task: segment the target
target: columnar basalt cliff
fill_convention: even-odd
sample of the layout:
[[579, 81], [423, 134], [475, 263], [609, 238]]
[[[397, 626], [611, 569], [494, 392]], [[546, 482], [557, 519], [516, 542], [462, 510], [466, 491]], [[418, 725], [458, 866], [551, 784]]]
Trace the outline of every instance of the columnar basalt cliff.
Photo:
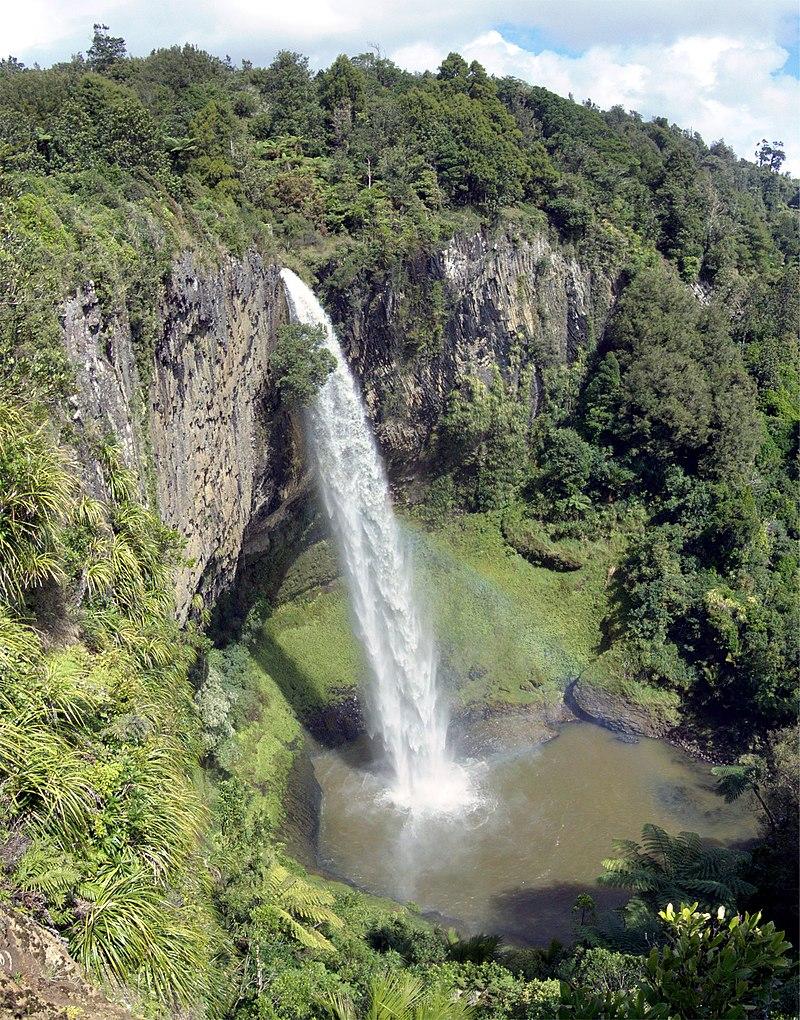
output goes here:
[[357, 310], [338, 308], [340, 322], [350, 340], [351, 356], [364, 387], [366, 401], [386, 457], [397, 468], [404, 469], [417, 463], [455, 385], [469, 375], [490, 383], [495, 367], [510, 384], [517, 386], [528, 369], [531, 412], [535, 416], [541, 401], [541, 369], [573, 362], [580, 351], [592, 348], [603, 329], [613, 300], [612, 280], [592, 272], [552, 243], [546, 232], [521, 237], [511, 228], [457, 236], [419, 272], [440, 283], [445, 314], [440, 337], [416, 354], [409, 357], [400, 309], [406, 295], [389, 288], [368, 294]]
[[116, 436], [128, 465], [137, 469], [148, 494], [156, 500], [165, 522], [185, 536], [188, 563], [177, 578], [177, 609], [182, 620], [186, 617], [192, 596], [199, 591], [211, 605], [234, 578], [240, 553], [267, 541], [272, 525], [305, 487], [297, 430], [280, 402], [270, 372], [270, 356], [278, 325], [287, 312], [276, 267], [253, 254], [240, 261], [228, 259], [214, 271], [202, 269], [188, 253], [177, 261], [159, 304], [160, 328], [151, 357], [136, 359], [128, 320], [118, 316], [106, 321], [91, 283], [64, 305], [63, 338], [76, 370], [78, 387], [74, 418], [78, 428], [80, 457], [91, 489], [103, 496], [102, 476], [92, 450], [92, 437], [107, 432]]
[[[309, 490], [300, 429], [282, 404], [269, 365], [278, 325], [287, 317], [277, 266], [254, 254], [207, 270], [187, 253], [177, 260], [159, 303], [159, 329], [151, 355], [136, 357], [129, 324], [124, 316], [105, 318], [92, 283], [64, 304], [63, 338], [76, 370], [78, 384], [74, 412], [79, 451], [90, 487], [102, 496], [102, 476], [92, 452], [92, 437], [107, 432], [116, 436], [127, 462], [140, 472], [144, 494], [156, 499], [165, 521], [185, 536], [190, 564], [181, 571], [177, 584], [178, 615], [184, 620], [196, 591], [211, 605], [233, 581], [241, 556], [265, 551], [277, 525]], [[495, 367], [514, 385], [529, 368], [531, 413], [538, 411], [541, 368], [573, 361], [581, 350], [591, 347], [604, 324], [613, 297], [610, 280], [596, 276], [551, 243], [545, 233], [519, 238], [506, 229], [456, 237], [422, 270], [442, 288], [444, 312], [440, 338], [409, 357], [399, 307], [405, 296], [391, 286], [377, 287], [361, 301], [333, 309], [382, 447], [395, 471], [409, 472], [420, 457], [454, 387], [468, 375], [490, 380]]]

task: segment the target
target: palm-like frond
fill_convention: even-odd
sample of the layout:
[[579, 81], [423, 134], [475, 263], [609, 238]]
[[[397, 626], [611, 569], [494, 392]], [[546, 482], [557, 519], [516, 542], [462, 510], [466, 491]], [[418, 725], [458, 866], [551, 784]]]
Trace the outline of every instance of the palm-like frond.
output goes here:
[[332, 908], [334, 901], [331, 894], [308, 881], [292, 873], [280, 863], [273, 861], [264, 872], [264, 883], [272, 906], [276, 909], [287, 932], [292, 938], [309, 948], [333, 951], [334, 947], [318, 929], [322, 925], [335, 930], [343, 928], [343, 922]]
[[70, 858], [66, 856], [61, 848], [47, 842], [37, 842], [22, 857], [15, 867], [13, 875], [14, 884], [22, 890], [40, 892], [52, 900], [59, 900], [80, 881], [81, 871]]
[[0, 717], [0, 771], [5, 777], [4, 792], [18, 812], [25, 811], [40, 824], [50, 824], [55, 820], [74, 831], [84, 830], [95, 805], [93, 792], [86, 776], [85, 764], [81, 757], [65, 740], [31, 716], [23, 716], [15, 720]]
[[33, 413], [0, 401], [0, 599], [13, 604], [20, 601], [25, 590], [50, 578], [61, 578], [58, 529], [74, 487], [74, 480], [67, 469], [68, 461], [51, 436], [45, 423], [35, 420]]
[[756, 782], [756, 771], [754, 766], [748, 764], [721, 765], [711, 769], [712, 773], [717, 779], [719, 790], [723, 795], [726, 802], [730, 803], [736, 801], [744, 794], [753, 789]]
[[660, 827], [648, 824], [643, 827], [641, 844], [628, 840], [614, 842], [614, 848], [619, 856], [602, 861], [605, 872], [598, 880], [603, 885], [629, 889], [653, 908], [659, 909], [669, 902], [688, 902], [699, 900], [710, 908], [722, 905], [733, 907], [738, 898], [752, 891], [752, 887], [741, 878], [740, 874], [748, 860], [748, 854], [720, 847], [705, 846], [697, 833], [683, 832], [673, 837]]
[[68, 933], [71, 948], [79, 962], [92, 973], [117, 984], [133, 983], [163, 1002], [184, 1003], [195, 1001], [202, 990], [202, 976], [208, 963], [209, 940], [200, 924], [194, 923], [171, 903], [140, 873], [120, 874], [110, 871], [81, 886], [80, 916], [71, 927]]
[[[449, 988], [440, 986], [426, 989], [422, 978], [407, 971], [378, 975], [370, 985], [367, 1012], [363, 1014], [364, 1020], [472, 1020], [476, 1012], [463, 997], [456, 997]], [[325, 1004], [333, 1020], [355, 1020], [358, 1015], [352, 1001], [339, 993], [330, 997]]]

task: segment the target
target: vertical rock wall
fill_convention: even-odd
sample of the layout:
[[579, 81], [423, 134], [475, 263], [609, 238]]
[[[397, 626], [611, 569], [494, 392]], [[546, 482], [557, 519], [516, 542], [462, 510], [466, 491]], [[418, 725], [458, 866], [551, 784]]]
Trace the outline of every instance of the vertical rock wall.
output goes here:
[[[102, 497], [104, 484], [91, 445], [105, 431], [115, 434], [127, 462], [140, 473], [144, 494], [156, 499], [165, 522], [185, 536], [190, 563], [177, 578], [177, 609], [184, 620], [196, 591], [212, 605], [234, 580], [241, 554], [264, 552], [282, 519], [290, 518], [309, 489], [299, 425], [281, 405], [269, 367], [277, 327], [288, 315], [276, 267], [254, 254], [205, 270], [188, 253], [177, 260], [160, 302], [160, 327], [152, 354], [136, 359], [128, 322], [122, 317], [105, 320], [91, 283], [64, 304], [63, 339], [76, 370], [77, 390], [73, 411], [79, 453], [89, 487]], [[443, 287], [445, 314], [442, 339], [409, 359], [397, 309], [404, 296], [387, 286], [376, 290], [339, 317], [343, 343], [362, 382], [367, 406], [392, 469], [413, 474], [454, 386], [468, 374], [489, 381], [496, 367], [513, 384], [529, 368], [531, 414], [538, 409], [540, 368], [569, 363], [597, 341], [612, 302], [612, 286], [552, 244], [545, 233], [520, 238], [505, 230], [456, 237], [422, 270]]]

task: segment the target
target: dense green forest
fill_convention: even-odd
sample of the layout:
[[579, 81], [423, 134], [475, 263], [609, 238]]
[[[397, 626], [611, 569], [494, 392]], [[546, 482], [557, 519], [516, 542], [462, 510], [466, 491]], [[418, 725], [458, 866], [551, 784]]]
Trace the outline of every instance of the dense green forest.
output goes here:
[[[88, 53], [46, 70], [0, 61], [0, 859], [2, 897], [63, 934], [73, 954], [100, 981], [128, 988], [144, 1014], [301, 1020], [324, 1016], [444, 1018], [792, 1016], [796, 958], [772, 923], [797, 942], [798, 426], [800, 422], [797, 182], [780, 173], [780, 158], [753, 163], [658, 118], [578, 104], [516, 79], [497, 79], [452, 53], [435, 73], [409, 74], [376, 53], [339, 58], [317, 74], [300, 55], [282, 51], [268, 67], [235, 66], [188, 45], [128, 58], [123, 42], [98, 25]], [[755, 796], [764, 837], [749, 855], [713, 850], [652, 828], [605, 862], [605, 880], [633, 894], [623, 915], [598, 919], [587, 901], [576, 912], [576, 946], [509, 951], [489, 937], [463, 940], [398, 907], [308, 875], [278, 845], [283, 796], [301, 726], [274, 679], [255, 675], [241, 643], [217, 650], [205, 634], [212, 608], [197, 601], [188, 627], [175, 623], [171, 577], [183, 554], [179, 536], [165, 528], [111, 435], [77, 436], [69, 407], [74, 378], [59, 336], [59, 302], [90, 278], [107, 312], [126, 309], [144, 379], [158, 330], [157, 300], [176, 254], [188, 250], [207, 265], [252, 248], [303, 273], [342, 321], [351, 307], [389, 284], [406, 295], [398, 311], [408, 364], [437, 354], [446, 315], [440, 283], [426, 270], [449, 238], [505, 223], [524, 236], [539, 232], [613, 284], [614, 310], [595, 346], [568, 366], [542, 363], [542, 404], [531, 421], [523, 385], [460, 379], [429, 445], [422, 520], [486, 513], [523, 557], [569, 571], [568, 542], [612, 536], [620, 545], [604, 627], [625, 678], [666, 698], [695, 726], [726, 734], [720, 796]], [[287, 405], [307, 400], [330, 366], [304, 335], [282, 332], [275, 365]], [[79, 437], [102, 466], [108, 502], [90, 497], [73, 453]], [[263, 773], [249, 777], [235, 763], [251, 751]], [[270, 715], [267, 735], [253, 729], [260, 711]]]

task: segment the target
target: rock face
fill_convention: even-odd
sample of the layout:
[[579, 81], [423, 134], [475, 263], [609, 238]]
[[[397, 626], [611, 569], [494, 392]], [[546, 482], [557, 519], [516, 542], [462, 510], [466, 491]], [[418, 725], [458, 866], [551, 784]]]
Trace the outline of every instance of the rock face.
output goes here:
[[[115, 434], [128, 464], [138, 470], [144, 494], [156, 500], [165, 522], [185, 536], [190, 563], [177, 578], [177, 610], [183, 621], [196, 591], [211, 605], [232, 584], [241, 556], [263, 552], [309, 490], [300, 429], [281, 403], [269, 367], [277, 326], [288, 316], [277, 267], [252, 254], [241, 260], [227, 259], [216, 269], [201, 268], [189, 254], [177, 260], [160, 302], [158, 334], [152, 351], [137, 353], [126, 318], [105, 319], [91, 283], [64, 305], [63, 338], [77, 373], [77, 396], [74, 411], [79, 453], [90, 488], [102, 498], [105, 488], [92, 443], [105, 432]], [[552, 244], [545, 233], [522, 238], [506, 229], [457, 237], [418, 272], [441, 288], [444, 309], [441, 336], [409, 359], [400, 307], [407, 297], [389, 285], [332, 312], [338, 319], [343, 343], [362, 382], [366, 404], [392, 472], [412, 474], [453, 388], [468, 375], [489, 381], [496, 367], [513, 386], [526, 380], [532, 417], [540, 404], [540, 369], [573, 361], [581, 350], [592, 346], [604, 324], [612, 298], [610, 281], [592, 274]]]
[[130, 1010], [111, 1002], [87, 982], [80, 968], [70, 956], [63, 942], [31, 919], [4, 906], [0, 906], [0, 1019], [5, 1020], [74, 1020], [79, 1017], [83, 1020], [131, 1020]]
[[580, 351], [592, 348], [604, 327], [613, 298], [610, 280], [596, 275], [552, 245], [546, 233], [520, 237], [509, 227], [500, 232], [483, 231], [454, 238], [432, 262], [419, 270], [440, 283], [445, 311], [442, 337], [410, 360], [406, 352], [406, 339], [398, 311], [406, 296], [391, 289], [368, 295], [357, 310], [339, 311], [354, 366], [362, 381], [366, 402], [385, 454], [395, 467], [408, 470], [417, 463], [455, 385], [469, 375], [489, 384], [495, 369], [515, 388], [529, 375], [527, 396], [533, 417], [541, 402], [541, 369], [573, 362]]
[[184, 536], [189, 564], [177, 577], [177, 605], [180, 619], [186, 618], [192, 596], [199, 591], [211, 605], [232, 581], [241, 552], [268, 543], [270, 530], [304, 490], [298, 432], [279, 402], [269, 365], [277, 327], [287, 314], [277, 268], [253, 254], [242, 261], [227, 260], [213, 272], [199, 268], [188, 254], [176, 263], [160, 304], [160, 328], [153, 352], [137, 364], [128, 321], [120, 316], [106, 323], [91, 283], [64, 306], [63, 338], [76, 370], [78, 396], [74, 415], [79, 437], [79, 453], [90, 488], [101, 497], [105, 495], [102, 475], [92, 449], [92, 438], [105, 432], [115, 434], [128, 464], [137, 470], [150, 495], [155, 497], [165, 522]]
[[651, 711], [644, 707], [631, 702], [618, 694], [600, 689], [584, 681], [576, 680], [565, 692], [564, 699], [566, 704], [578, 718], [597, 723], [615, 732], [633, 737], [640, 736], [660, 738], [666, 735], [675, 722], [664, 714]]

